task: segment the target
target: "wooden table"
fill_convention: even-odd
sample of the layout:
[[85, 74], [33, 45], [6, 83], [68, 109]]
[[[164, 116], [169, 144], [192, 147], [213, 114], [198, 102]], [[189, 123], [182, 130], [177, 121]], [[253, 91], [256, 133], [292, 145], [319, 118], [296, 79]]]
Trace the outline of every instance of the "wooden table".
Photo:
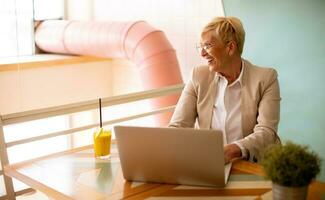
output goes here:
[[[52, 198], [61, 200], [72, 199], [90, 200], [97, 199], [104, 200], [117, 199], [148, 199], [152, 200], [187, 199], [222, 199], [226, 197], [229, 199], [272, 199], [271, 181], [266, 181], [263, 177], [263, 170], [259, 165], [244, 161], [238, 161], [234, 162], [228, 184], [225, 188], [215, 188], [162, 184], [154, 184], [134, 182], [127, 182], [123, 178], [116, 147], [112, 147], [112, 157], [108, 160], [94, 159], [92, 146], [88, 146], [29, 161], [8, 166], [4, 169], [5, 174], [19, 180], [33, 188], [42, 192]], [[309, 188], [308, 199], [325, 199], [325, 183], [313, 182]]]

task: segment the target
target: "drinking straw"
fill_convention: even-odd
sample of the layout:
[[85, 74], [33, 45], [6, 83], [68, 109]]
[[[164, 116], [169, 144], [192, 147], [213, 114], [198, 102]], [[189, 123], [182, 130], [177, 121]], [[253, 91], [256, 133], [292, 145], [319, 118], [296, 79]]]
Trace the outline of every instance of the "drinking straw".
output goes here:
[[102, 128], [102, 113], [101, 102], [101, 98], [99, 98], [99, 108], [100, 122], [100, 128]]

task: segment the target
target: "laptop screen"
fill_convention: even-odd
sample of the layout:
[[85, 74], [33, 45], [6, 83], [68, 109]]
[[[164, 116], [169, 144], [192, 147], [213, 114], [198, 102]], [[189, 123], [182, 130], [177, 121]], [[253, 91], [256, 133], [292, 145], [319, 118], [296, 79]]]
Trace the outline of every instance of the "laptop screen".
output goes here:
[[177, 184], [224, 187], [231, 167], [225, 169], [229, 172], [225, 175], [225, 170], [223, 148], [223, 140], [221, 131], [211, 130], [180, 128], [161, 128], [145, 127], [123, 126], [115, 126], [114, 131], [116, 136], [118, 149], [123, 173], [125, 179], [131, 181], [136, 181]]

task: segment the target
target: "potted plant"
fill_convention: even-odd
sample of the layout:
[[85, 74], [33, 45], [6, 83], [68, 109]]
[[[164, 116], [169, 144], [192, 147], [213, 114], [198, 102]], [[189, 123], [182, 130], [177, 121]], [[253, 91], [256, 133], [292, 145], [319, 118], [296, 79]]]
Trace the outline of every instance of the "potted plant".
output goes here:
[[318, 155], [314, 151], [309, 151], [307, 146], [298, 145], [288, 141], [285, 145], [278, 144], [272, 145], [265, 150], [262, 162], [267, 178], [271, 179], [273, 183], [273, 199], [284, 199], [288, 200], [293, 199], [297, 200], [300, 199], [306, 199], [308, 190], [308, 186], [312, 180], [320, 171], [320, 167], [321, 161]]

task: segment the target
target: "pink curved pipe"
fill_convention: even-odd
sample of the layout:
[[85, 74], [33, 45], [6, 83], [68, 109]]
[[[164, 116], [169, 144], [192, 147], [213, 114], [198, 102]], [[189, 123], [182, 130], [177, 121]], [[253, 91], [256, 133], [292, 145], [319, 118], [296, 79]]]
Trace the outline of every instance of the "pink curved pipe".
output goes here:
[[[163, 32], [152, 27], [144, 21], [128, 22], [83, 22], [77, 21], [49, 20], [41, 23], [36, 30], [35, 39], [37, 46], [42, 50], [47, 52], [68, 54], [87, 55], [112, 58], [125, 58], [134, 62], [138, 67], [144, 88], [147, 89], [153, 89], [170, 85], [183, 83], [175, 51], [165, 36]], [[153, 107], [157, 108], [164, 106], [172, 105], [177, 103], [179, 95], [172, 95], [167, 97], [163, 97], [152, 100]], [[169, 122], [172, 112], [159, 115], [156, 118], [156, 123], [161, 126], [165, 125]]]

